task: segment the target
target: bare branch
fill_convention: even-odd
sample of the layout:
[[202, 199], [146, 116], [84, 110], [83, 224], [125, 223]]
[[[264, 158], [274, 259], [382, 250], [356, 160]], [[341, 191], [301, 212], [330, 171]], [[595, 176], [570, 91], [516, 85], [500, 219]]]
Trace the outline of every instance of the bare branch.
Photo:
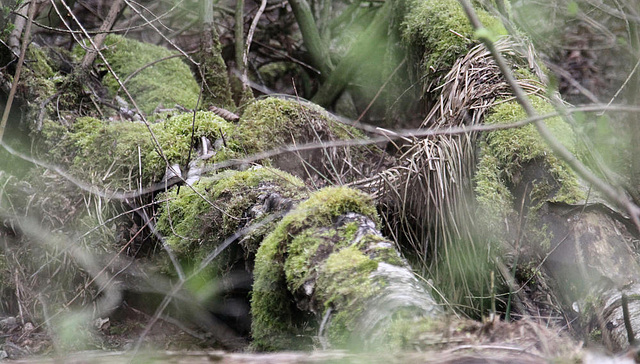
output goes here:
[[[124, 4], [123, 0], [115, 0], [112, 4], [108, 14], [104, 21], [99, 30], [101, 32], [94, 38], [94, 42], [97, 47], [102, 47], [108, 33], [107, 32], [112, 28], [114, 23]], [[81, 67], [84, 69], [88, 69], [93, 63], [97, 55], [98, 48], [93, 49], [95, 50], [91, 50], [86, 53], [81, 63]]]

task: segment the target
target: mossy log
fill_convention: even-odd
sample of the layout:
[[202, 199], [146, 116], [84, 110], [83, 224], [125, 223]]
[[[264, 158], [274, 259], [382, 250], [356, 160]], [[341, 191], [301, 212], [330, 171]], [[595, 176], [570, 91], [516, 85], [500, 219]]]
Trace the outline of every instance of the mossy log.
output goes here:
[[315, 337], [323, 346], [340, 347], [373, 348], [400, 345], [390, 339], [398, 339], [392, 329], [399, 321], [412, 322], [420, 318], [433, 317], [441, 311], [429, 294], [417, 280], [406, 261], [401, 257], [392, 242], [382, 237], [378, 229], [379, 220], [372, 199], [361, 192], [346, 188], [325, 188], [313, 194], [284, 218], [261, 245], [257, 253], [252, 296], [252, 333], [255, 345], [260, 349], [308, 348]]
[[[638, 233], [624, 215], [603, 205], [567, 165], [553, 153], [532, 125], [481, 134], [470, 133], [459, 138], [442, 135], [415, 142], [408, 152], [403, 155], [403, 166], [385, 171], [359, 185], [375, 194], [388, 211], [403, 211], [391, 225], [409, 249], [416, 252], [416, 261], [427, 266], [438, 277], [437, 257], [447, 250], [449, 257], [461, 247], [460, 240], [475, 240], [474, 252], [487, 241], [500, 242], [490, 246], [494, 255], [516, 257], [503, 262], [522, 273], [522, 265], [534, 265], [534, 275], [553, 277], [548, 293], [550, 305], [562, 305], [566, 315], [578, 309], [583, 320], [600, 331], [608, 348], [617, 351], [627, 348], [638, 332], [637, 276], [638, 254], [632, 245]], [[437, 4], [424, 3], [410, 7], [413, 11], [404, 20], [404, 38], [419, 53], [426, 89], [441, 84], [440, 103], [425, 120], [423, 127], [471, 125], [483, 122], [488, 125], [515, 123], [527, 117], [517, 102], [504, 99], [511, 93], [490, 55], [481, 47], [471, 48], [472, 31], [465, 20], [459, 20], [460, 25], [451, 24], [452, 19], [465, 19], [457, 3], [444, 1]], [[530, 100], [540, 114], [554, 112], [554, 106], [547, 96], [540, 94], [542, 73], [521, 60], [535, 58], [522, 47], [504, 39], [496, 44], [500, 51], [508, 55], [520, 85], [530, 93]], [[557, 139], [577, 157], [589, 155], [588, 148], [567, 122], [557, 117], [544, 121]], [[514, 293], [516, 312], [525, 315], [539, 315], [537, 305], [521, 294]], [[481, 13], [485, 25], [496, 35], [505, 33], [488, 14]], [[512, 273], [502, 267], [501, 272], [511, 291], [519, 290]], [[440, 31], [448, 33], [450, 28], [469, 37], [455, 37], [451, 34], [428, 36]], [[521, 283], [524, 288], [534, 280], [531, 275], [525, 275]], [[628, 319], [623, 316], [623, 293], [628, 306]], [[451, 38], [456, 46], [447, 45], [445, 40]], [[416, 221], [407, 220], [407, 215], [416, 217]], [[437, 94], [432, 93], [428, 98], [435, 99]], [[476, 201], [467, 199], [472, 193]]]

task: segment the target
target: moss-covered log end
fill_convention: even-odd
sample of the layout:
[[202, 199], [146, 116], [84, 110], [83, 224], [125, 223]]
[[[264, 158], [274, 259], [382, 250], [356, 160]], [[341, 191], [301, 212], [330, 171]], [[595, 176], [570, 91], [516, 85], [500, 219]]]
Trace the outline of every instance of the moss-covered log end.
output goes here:
[[282, 344], [306, 347], [315, 340], [333, 347], [352, 348], [375, 347], [390, 335], [389, 327], [395, 319], [426, 317], [437, 311], [431, 298], [417, 281], [404, 259], [400, 257], [393, 244], [379, 234], [379, 220], [373, 200], [364, 193], [344, 187], [320, 189], [288, 215], [264, 241], [257, 254], [252, 303], [254, 345], [261, 349], [283, 349]]
[[[376, 210], [370, 197], [358, 191], [343, 187], [341, 188], [327, 188], [312, 194], [308, 200], [302, 203], [282, 220], [275, 229], [264, 241], [258, 251], [256, 258], [252, 299], [252, 311], [253, 319], [252, 330], [255, 347], [262, 349], [274, 349], [306, 346], [310, 343], [309, 333], [301, 337], [309, 317], [295, 306], [293, 295], [288, 288], [300, 288], [317, 261], [310, 257], [319, 254], [323, 246], [322, 242], [338, 232], [317, 233], [320, 228], [333, 225], [333, 220], [349, 212], [355, 212], [377, 219]], [[325, 257], [333, 251], [334, 247], [327, 243]], [[339, 263], [336, 257], [334, 265]], [[344, 243], [343, 238], [337, 241]]]

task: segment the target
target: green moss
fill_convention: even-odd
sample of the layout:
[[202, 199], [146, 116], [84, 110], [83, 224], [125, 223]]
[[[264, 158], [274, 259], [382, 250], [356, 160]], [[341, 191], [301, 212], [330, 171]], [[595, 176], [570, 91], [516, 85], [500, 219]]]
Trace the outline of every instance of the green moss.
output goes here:
[[247, 106], [236, 134], [242, 142], [244, 147], [248, 153], [252, 153], [269, 150], [285, 145], [317, 140], [314, 131], [319, 133], [321, 137], [327, 134], [334, 139], [352, 139], [365, 137], [359, 131], [332, 120], [323, 109], [306, 102], [302, 103], [292, 100], [271, 97], [255, 101]]
[[313, 258], [317, 254], [321, 244], [329, 245], [323, 238], [336, 232], [332, 228], [331, 232], [323, 234], [316, 229], [309, 229], [297, 235], [291, 242], [287, 252], [289, 256], [284, 265], [286, 280], [291, 291], [296, 291], [316, 272], [315, 262]]
[[[535, 199], [534, 204], [550, 201], [575, 202], [584, 198], [584, 193], [579, 187], [577, 176], [566, 164], [557, 158], [537, 132], [534, 125], [530, 124], [523, 127], [492, 132], [488, 134], [481, 146], [482, 151], [475, 179], [476, 185], [476, 196], [482, 207], [490, 216], [494, 216], [497, 223], [510, 214], [514, 202], [509, 187], [519, 183], [521, 168], [527, 164], [538, 160], [542, 161], [544, 168], [552, 175], [553, 181], [538, 180], [528, 196]], [[515, 100], [497, 105], [486, 118], [484, 123], [511, 123], [525, 119], [527, 115]], [[545, 123], [555, 137], [571, 151], [575, 151], [575, 141], [573, 131], [560, 117], [546, 119]], [[553, 108], [548, 102], [539, 97], [531, 97], [531, 101], [536, 110], [541, 114], [552, 112]]]
[[328, 334], [331, 343], [339, 347], [348, 345], [351, 334], [354, 330], [360, 315], [366, 308], [364, 303], [371, 298], [381, 289], [380, 285], [373, 283], [369, 275], [377, 269], [378, 263], [370, 258], [354, 246], [349, 246], [330, 255], [322, 267], [317, 284], [316, 292], [321, 295], [320, 299], [325, 305], [325, 309], [333, 308], [337, 313], [332, 319]]
[[[299, 287], [315, 268], [309, 265], [309, 259], [315, 255], [323, 244], [334, 243], [327, 247], [327, 253], [337, 250], [326, 262], [322, 269], [325, 275], [334, 275], [335, 279], [350, 279], [336, 271], [340, 265], [355, 264], [357, 274], [353, 283], [362, 281], [369, 272], [377, 266], [376, 262], [369, 259], [355, 247], [345, 247], [340, 250], [340, 243], [336, 246], [335, 241], [344, 243], [345, 227], [338, 231], [329, 227], [333, 225], [334, 219], [348, 212], [359, 213], [373, 219], [379, 224], [375, 206], [369, 196], [359, 191], [343, 187], [332, 187], [317, 191], [284, 218], [267, 238], [263, 242], [257, 253], [254, 274], [255, 278], [251, 302], [253, 319], [252, 330], [255, 346], [264, 349], [277, 349], [297, 347], [306, 342], [299, 337], [302, 328], [307, 325], [306, 321], [300, 319], [301, 313], [292, 305], [293, 299], [287, 288]], [[330, 282], [326, 281], [325, 285], [333, 302], [338, 302], [339, 287], [328, 287]], [[356, 289], [367, 289], [365, 284]], [[348, 259], [355, 259], [350, 264]]]
[[[171, 58], [159, 62], [139, 72], [127, 82], [126, 86], [140, 108], [145, 114], [149, 114], [160, 105], [167, 107], [172, 107], [177, 104], [187, 108], [195, 108], [198, 99], [199, 88], [188, 66], [179, 58]], [[128, 76], [153, 62], [177, 54], [168, 49], [115, 35], [109, 35], [106, 39], [103, 54], [121, 81], [125, 80]], [[113, 96], [117, 93], [123, 95], [122, 89], [118, 92], [120, 87], [117, 81], [111, 74], [107, 74], [103, 80], [103, 84], [107, 86]], [[75, 53], [81, 57], [86, 52], [80, 47], [76, 47]]]
[[44, 51], [40, 48], [34, 45], [30, 45], [27, 50], [26, 57], [26, 67], [32, 71], [39, 77], [50, 78], [54, 77], [56, 75], [51, 66], [48, 58]]
[[[475, 43], [473, 30], [462, 8], [457, 0], [409, 0], [407, 6], [410, 10], [404, 19], [402, 30], [404, 41], [422, 52], [422, 65], [425, 72], [430, 73], [432, 68], [437, 71], [445, 71], [449, 69], [457, 58], [467, 53], [468, 49]], [[481, 9], [476, 10], [482, 23], [493, 35], [506, 35], [507, 33], [500, 21]]]
[[254, 282], [251, 299], [253, 345], [261, 350], [294, 349], [305, 345], [306, 341], [295, 339], [299, 334], [300, 330], [295, 319], [297, 311], [294, 305], [294, 301], [286, 286], [283, 263], [284, 259], [280, 241], [286, 237], [274, 232], [265, 240], [258, 250], [254, 272]]
[[411, 344], [427, 333], [440, 333], [448, 329], [445, 322], [439, 323], [429, 318], [423, 317], [418, 320], [394, 320], [389, 328], [387, 336], [389, 340], [384, 344], [390, 348], [412, 350]]
[[[19, 96], [28, 102], [30, 107], [28, 118], [35, 121], [28, 125], [34, 125], [41, 111], [41, 103], [59, 91], [55, 83], [62, 78], [53, 69], [49, 59], [43, 50], [32, 44], [28, 47], [25, 59], [25, 65], [22, 72], [20, 82], [22, 87], [18, 88]], [[46, 105], [48, 111], [53, 111], [53, 104]]]
[[[195, 262], [202, 255], [208, 254], [215, 245], [237, 231], [247, 211], [258, 202], [258, 196], [264, 191], [259, 187], [272, 186], [271, 191], [285, 198], [300, 198], [303, 183], [298, 179], [281, 171], [259, 167], [240, 172], [236, 171], [226, 171], [215, 176], [203, 178], [193, 185], [193, 189], [181, 188], [179, 195], [176, 188], [161, 195], [158, 199], [169, 199], [167, 203], [163, 205], [158, 217], [157, 229], [163, 234], [178, 256]], [[251, 240], [251, 235], [264, 234], [264, 229], [249, 232], [247, 239]], [[258, 241], [255, 245], [247, 248], [255, 253]], [[217, 203], [213, 207], [211, 201]], [[201, 196], [205, 197], [208, 201], [204, 200]]]
[[[378, 263], [364, 254], [356, 246], [348, 246], [329, 256], [322, 268], [323, 277], [324, 282], [319, 282], [319, 287], [326, 283], [327, 289], [322, 291], [329, 296], [324, 300], [326, 307], [335, 306], [346, 306], [353, 298], [366, 299], [368, 296], [354, 295], [354, 287], [364, 288], [364, 291], [369, 291], [369, 274], [376, 270]], [[356, 283], [353, 287], [344, 283]]]
[[[108, 186], [112, 188], [135, 189], [139, 184], [139, 161], [142, 161], [141, 186], [146, 186], [161, 179], [166, 169], [166, 163], [158, 152], [147, 128], [143, 123], [127, 122], [122, 123], [101, 121], [95, 118], [85, 117], [77, 120], [68, 132], [62, 127], [52, 122], [45, 123], [43, 130], [47, 157], [56, 162], [69, 165], [71, 172], [87, 181]], [[150, 126], [153, 131], [164, 153], [170, 164], [178, 163], [183, 167], [189, 154], [192, 132], [193, 114], [186, 112]], [[203, 136], [214, 142], [222, 134], [229, 134], [234, 126], [210, 112], [197, 112], [194, 135], [197, 141]], [[234, 144], [227, 144], [216, 156], [206, 161], [210, 163], [226, 158], [233, 153]]]
[[[205, 109], [212, 105], [234, 111], [235, 105], [232, 98], [232, 94], [226, 66], [221, 54], [222, 50], [218, 35], [214, 25], [201, 36], [202, 37], [199, 51], [192, 55], [194, 61], [199, 64], [196, 76], [198, 83], [203, 85], [202, 100], [201, 104]], [[252, 95], [249, 90], [248, 94]]]
[[400, 255], [393, 244], [382, 236], [370, 235], [365, 235], [358, 244], [359, 247], [367, 247], [366, 253], [369, 257], [377, 262], [383, 262], [398, 266], [404, 266], [407, 264]]

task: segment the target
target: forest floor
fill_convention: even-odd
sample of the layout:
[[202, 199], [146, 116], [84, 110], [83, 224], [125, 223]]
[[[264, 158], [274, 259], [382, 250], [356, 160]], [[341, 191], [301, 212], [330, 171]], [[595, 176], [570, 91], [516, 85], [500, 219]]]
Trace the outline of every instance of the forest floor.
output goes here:
[[[433, 360], [446, 361], [448, 353], [439, 353], [438, 357], [423, 353], [399, 355], [392, 354], [371, 356], [352, 354], [338, 351], [311, 354], [293, 353], [253, 354], [231, 354], [220, 351], [202, 351], [220, 349], [206, 347], [212, 341], [174, 322], [159, 320], [146, 334], [142, 341], [140, 359], [152, 361], [191, 362], [258, 363], [285, 363], [304, 362], [308, 363], [336, 361], [392, 363], [422, 361], [429, 357]], [[621, 85], [619, 69], [627, 69], [626, 59], [616, 56], [616, 52], [600, 52], [592, 50], [593, 44], [598, 39], [592, 39], [587, 31], [578, 27], [576, 31], [567, 32], [565, 36], [566, 48], [549, 57], [551, 62], [560, 68], [553, 70], [560, 80], [559, 89], [565, 99], [576, 104], [595, 101], [585, 94], [584, 90], [605, 104], [617, 90], [614, 85]], [[117, 315], [96, 323], [95, 329], [99, 333], [88, 350], [110, 350], [114, 353], [84, 351], [63, 360], [68, 363], [84, 363], [129, 362], [132, 358], [123, 352], [135, 348], [153, 315], [130, 307], [120, 308]], [[20, 321], [17, 317], [0, 317], [0, 337], [4, 343], [0, 355], [0, 360], [7, 358], [17, 359], [16, 363], [57, 362], [55, 357], [61, 354], [56, 344], [57, 339], [48, 335], [46, 326], [37, 326], [33, 323]], [[46, 362], [41, 356], [54, 357]]]

